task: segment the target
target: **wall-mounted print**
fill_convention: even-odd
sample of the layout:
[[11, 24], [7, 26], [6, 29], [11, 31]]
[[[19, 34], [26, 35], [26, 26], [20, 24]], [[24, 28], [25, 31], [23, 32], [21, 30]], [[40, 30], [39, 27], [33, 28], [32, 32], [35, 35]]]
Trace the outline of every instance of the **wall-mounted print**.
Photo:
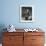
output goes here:
[[20, 22], [33, 22], [34, 20], [34, 6], [32, 5], [21, 5], [20, 8]]

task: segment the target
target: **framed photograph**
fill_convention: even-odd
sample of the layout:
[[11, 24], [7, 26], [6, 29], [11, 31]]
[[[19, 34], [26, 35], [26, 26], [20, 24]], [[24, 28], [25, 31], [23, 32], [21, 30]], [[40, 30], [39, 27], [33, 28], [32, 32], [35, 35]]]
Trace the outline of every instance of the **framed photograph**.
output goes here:
[[34, 6], [32, 5], [21, 5], [20, 8], [20, 22], [33, 22], [34, 20]]

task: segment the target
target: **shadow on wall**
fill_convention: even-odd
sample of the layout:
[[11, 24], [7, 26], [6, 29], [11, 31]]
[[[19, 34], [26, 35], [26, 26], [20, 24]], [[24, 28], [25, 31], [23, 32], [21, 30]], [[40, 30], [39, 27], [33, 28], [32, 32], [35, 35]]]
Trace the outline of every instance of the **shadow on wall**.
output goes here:
[[0, 43], [2, 43], [2, 38], [3, 34], [1, 34], [7, 30], [5, 30], [3, 29], [7, 27], [3, 24], [0, 24]]

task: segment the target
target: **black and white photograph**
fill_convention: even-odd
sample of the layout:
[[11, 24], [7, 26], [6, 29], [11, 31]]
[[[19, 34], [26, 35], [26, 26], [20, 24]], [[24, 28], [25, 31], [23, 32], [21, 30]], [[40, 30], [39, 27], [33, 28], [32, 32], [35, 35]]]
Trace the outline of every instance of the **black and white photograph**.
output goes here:
[[34, 10], [33, 12], [33, 7], [28, 5], [29, 6], [25, 5], [24, 6], [22, 5], [21, 4], [20, 11], [20, 21], [23, 22], [32, 22], [33, 20], [33, 18], [34, 14], [33, 16], [34, 12], [33, 14]]

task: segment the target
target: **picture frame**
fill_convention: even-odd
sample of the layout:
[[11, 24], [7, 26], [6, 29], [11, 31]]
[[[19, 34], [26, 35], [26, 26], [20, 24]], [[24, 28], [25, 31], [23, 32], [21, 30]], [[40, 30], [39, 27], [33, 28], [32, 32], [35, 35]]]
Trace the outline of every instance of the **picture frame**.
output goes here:
[[34, 22], [34, 6], [32, 5], [20, 5], [20, 22]]

